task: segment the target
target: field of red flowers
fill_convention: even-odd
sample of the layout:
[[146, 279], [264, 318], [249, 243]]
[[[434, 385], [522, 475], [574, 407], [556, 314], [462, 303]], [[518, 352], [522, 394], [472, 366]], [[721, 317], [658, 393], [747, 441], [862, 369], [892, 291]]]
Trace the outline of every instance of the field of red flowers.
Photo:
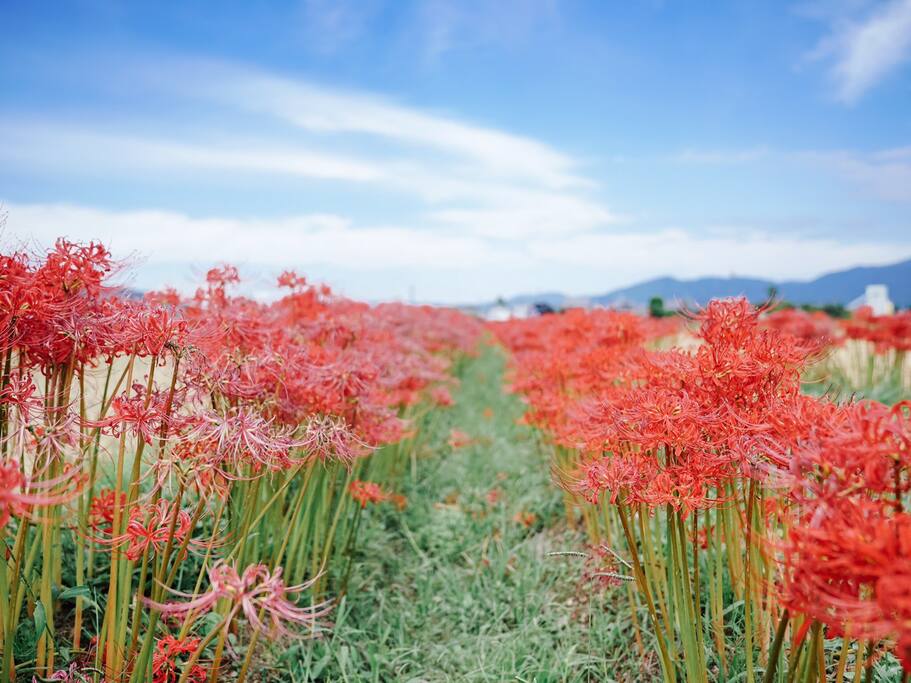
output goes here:
[[195, 296], [185, 301], [172, 292], [153, 294], [140, 301], [123, 297], [104, 284], [115, 266], [102, 246], [60, 242], [44, 256], [16, 253], [0, 256], [0, 361], [3, 369], [0, 396], [0, 518], [6, 555], [0, 566], [2, 680], [37, 679], [175, 682], [216, 680], [231, 638], [232, 660], [241, 644], [247, 655], [236, 664], [238, 681], [246, 680], [257, 640], [290, 634], [317, 634], [345, 587], [363, 508], [382, 503], [405, 505], [394, 491], [424, 411], [450, 402], [450, 366], [478, 343], [480, 324], [452, 311], [396, 305], [369, 306], [339, 298], [289, 272], [278, 280], [285, 294], [270, 306], [228, 294], [238, 275], [231, 267], [211, 270]]
[[[838, 401], [801, 392], [802, 380], [815, 373], [817, 383], [833, 377], [840, 362], [836, 347], [851, 343], [870, 384], [888, 378], [902, 389], [906, 382], [905, 354], [911, 347], [911, 313], [876, 319], [865, 310], [841, 327], [827, 318], [790, 310], [768, 314], [741, 300], [714, 301], [693, 316], [687, 329], [611, 311], [581, 312], [501, 324], [494, 329], [513, 356], [512, 388], [528, 401], [527, 419], [547, 436], [554, 448], [554, 477], [566, 491], [568, 509], [579, 507], [589, 540], [590, 573], [605, 585], [627, 584], [632, 618], [644, 604], [649, 621], [635, 625], [635, 645], [644, 657], [649, 647], [659, 649], [662, 680], [828, 681], [873, 680], [875, 662], [888, 653], [900, 659], [907, 681], [911, 673], [911, 515], [908, 510], [911, 481], [911, 402]], [[668, 341], [675, 333], [694, 338], [674, 347]]]
[[[471, 450], [495, 464], [500, 454], [488, 441], [454, 428], [435, 454], [425, 452], [435, 419], [452, 404], [463, 368], [479, 350], [508, 355], [508, 388], [526, 403], [524, 419], [549, 459], [565, 508], [547, 524], [567, 531], [577, 545], [546, 553], [589, 592], [608, 592], [628, 608], [629, 649], [657, 665], [637, 680], [778, 682], [908, 680], [911, 664], [911, 402], [907, 402], [911, 313], [879, 318], [862, 312], [846, 323], [802, 312], [758, 310], [743, 300], [715, 301], [684, 319], [649, 319], [622, 312], [581, 310], [489, 325], [453, 310], [393, 304], [371, 306], [347, 300], [290, 272], [279, 277], [280, 296], [269, 305], [231, 294], [239, 274], [231, 267], [214, 268], [192, 298], [162, 291], [138, 300], [109, 285], [118, 268], [103, 246], [60, 241], [45, 254], [21, 252], [0, 255], [0, 528], [5, 548], [0, 570], [2, 681], [33, 680], [180, 683], [262, 680], [257, 664], [274, 645], [302, 639], [330, 642], [340, 605], [378, 598], [350, 590], [360, 562], [366, 512], [380, 505], [400, 514], [412, 503], [401, 492], [427, 462]], [[523, 533], [547, 535], [536, 514], [523, 507], [509, 517]], [[473, 578], [490, 563], [485, 550], [504, 536], [500, 528], [485, 531], [484, 557], [467, 557]], [[497, 482], [492, 480], [475, 522], [504, 504]], [[508, 552], [499, 591], [518, 586], [516, 552]], [[435, 545], [420, 546], [406, 525], [402, 533], [424, 562]], [[506, 670], [475, 680], [526, 680]], [[457, 494], [434, 504], [462, 513]], [[474, 372], [471, 382], [499, 384], [499, 378]], [[489, 407], [473, 406], [485, 421], [494, 418]], [[461, 680], [453, 672], [439, 671], [438, 680]]]

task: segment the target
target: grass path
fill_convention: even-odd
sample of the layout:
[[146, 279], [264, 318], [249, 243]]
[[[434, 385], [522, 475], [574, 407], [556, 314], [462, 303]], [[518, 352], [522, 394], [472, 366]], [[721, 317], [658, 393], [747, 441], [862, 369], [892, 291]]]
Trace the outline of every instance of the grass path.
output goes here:
[[[404, 513], [385, 505], [366, 510], [350, 592], [335, 613], [335, 629], [321, 641], [307, 641], [291, 647], [279, 657], [283, 681], [535, 681], [642, 681], [652, 679], [640, 668], [628, 622], [619, 621], [611, 604], [623, 594], [603, 594], [579, 586], [580, 560], [546, 557], [548, 550], [579, 549], [582, 539], [564, 528], [560, 495], [549, 480], [547, 458], [531, 429], [515, 423], [523, 412], [519, 400], [502, 392], [503, 359], [495, 349], [486, 349], [479, 358], [467, 361], [454, 407], [435, 413], [418, 456], [415, 480], [407, 475], [402, 491], [410, 501]], [[454, 450], [447, 442], [453, 427], [471, 436], [472, 444]]]

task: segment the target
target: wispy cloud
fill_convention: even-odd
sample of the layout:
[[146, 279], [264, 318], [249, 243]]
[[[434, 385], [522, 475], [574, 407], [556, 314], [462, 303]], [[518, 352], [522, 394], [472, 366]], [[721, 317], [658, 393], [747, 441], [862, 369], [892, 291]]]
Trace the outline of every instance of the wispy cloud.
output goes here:
[[525, 238], [585, 232], [604, 225], [622, 222], [619, 217], [596, 204], [565, 195], [528, 193], [525, 198], [515, 197], [515, 201], [478, 209], [446, 209], [430, 212], [427, 216], [434, 222], [455, 227], [471, 226], [471, 232], [488, 237], [517, 240]]
[[[888, 262], [907, 254], [907, 240], [876, 243], [872, 237], [847, 242], [780, 235], [707, 234], [704, 223], [718, 210], [711, 195], [685, 197], [687, 202], [706, 205], [699, 225], [671, 216], [649, 222], [641, 203], [637, 221], [624, 219], [606, 199], [608, 190], [621, 197], [621, 189], [600, 187], [591, 168], [572, 152], [518, 127], [503, 128], [376, 93], [329, 86], [307, 79], [226, 62], [165, 58], [125, 64], [102, 73], [111, 90], [81, 109], [42, 110], [40, 119], [21, 109], [0, 119], [0, 164], [34, 183], [23, 195], [8, 198], [8, 234], [48, 242], [62, 231], [77, 239], [104, 239], [121, 254], [143, 253], [151, 264], [238, 262], [261, 268], [333, 269], [372, 274], [368, 288], [351, 294], [373, 299], [392, 295], [414, 281], [423, 282], [422, 298], [455, 301], [550, 288], [588, 294], [668, 272], [685, 275], [741, 273], [779, 277], [804, 277], [859, 261]], [[908, 202], [911, 152], [901, 147], [869, 153], [833, 152], [801, 153], [746, 144], [739, 148], [686, 147], [677, 155], [660, 154], [646, 159], [656, 206], [664, 200], [660, 174], [676, 163], [733, 166], [722, 173], [751, 172], [750, 163], [805, 164], [817, 178], [833, 172], [878, 197]], [[694, 168], [677, 168], [670, 172], [695, 176]], [[661, 229], [680, 220], [687, 230]], [[63, 196], [74, 204], [54, 204]], [[278, 201], [270, 205], [273, 184]]]
[[811, 56], [829, 61], [831, 65], [830, 73], [835, 84], [837, 98], [846, 103], [853, 103], [911, 59], [911, 0], [889, 0], [870, 9], [861, 5], [864, 11], [861, 16], [857, 16], [858, 3], [850, 3], [844, 7], [846, 14], [838, 14], [830, 18], [831, 31], [817, 46]]
[[385, 177], [384, 170], [371, 161], [320, 152], [294, 145], [272, 145], [259, 141], [238, 140], [203, 143], [116, 133], [55, 122], [41, 123], [0, 118], [0, 158], [7, 162], [30, 167], [40, 166], [60, 169], [71, 163], [83, 169], [115, 171], [129, 170], [136, 171], [143, 168], [228, 171], [239, 171], [282, 174], [304, 178], [329, 179], [352, 182], [379, 181]]
[[[543, 241], [533, 245], [533, 253], [579, 267], [606, 266], [604, 254], [623, 254], [623, 258], [608, 262], [611, 268], [620, 268], [631, 283], [658, 275], [672, 273], [679, 277], [695, 277], [707, 275], [747, 275], [779, 279], [805, 279], [821, 273], [861, 263], [878, 264], [892, 263], [911, 254], [911, 246], [899, 243], [893, 244], [790, 236], [738, 229], [729, 234], [695, 235], [690, 231], [673, 228], [646, 233], [623, 233], [580, 235], [557, 241]], [[808, 267], [807, 254], [813, 254], [812, 266]]]
[[770, 161], [780, 167], [797, 165], [810, 166], [815, 174], [833, 175], [850, 184], [866, 197], [893, 202], [911, 202], [911, 145], [868, 152], [838, 149], [830, 150], [785, 150], [762, 147], [721, 150], [688, 149], [671, 156], [671, 160], [678, 163], [712, 166], [743, 165], [766, 161]]
[[591, 186], [592, 182], [578, 173], [576, 160], [551, 146], [534, 139], [475, 124], [467, 123], [456, 118], [402, 105], [379, 96], [329, 87], [228, 64], [195, 62], [176, 65], [181, 78], [167, 81], [185, 96], [208, 99], [236, 109], [255, 111], [292, 124], [310, 132], [322, 134], [360, 134], [408, 145], [479, 165], [491, 176], [504, 175], [554, 188]]
[[[597, 184], [585, 176], [577, 159], [540, 140], [409, 106], [368, 93], [341, 90], [223, 62], [163, 60], [155, 66], [131, 67], [129, 76], [140, 97], [164, 97], [170, 103], [192, 105], [193, 119], [181, 121], [181, 127], [153, 134], [128, 121], [76, 124], [66, 120], [0, 119], [0, 159], [18, 168], [34, 168], [75, 177], [86, 171], [99, 175], [128, 171], [139, 178], [150, 173], [208, 171], [241, 187], [250, 173], [286, 176], [300, 183], [301, 196], [314, 196], [311, 179], [370, 187], [391, 193], [400, 204], [410, 202], [406, 222], [459, 230], [465, 233], [516, 239], [541, 234], [565, 234], [602, 228], [618, 220], [599, 198]], [[193, 132], [181, 135], [176, 131], [188, 128]]]
[[836, 175], [857, 187], [867, 195], [875, 198], [892, 202], [911, 202], [911, 146], [884, 150], [868, 154], [846, 151], [819, 151], [799, 153], [793, 156]]
[[101, 240], [122, 256], [139, 254], [153, 263], [171, 262], [196, 263], [230, 262], [276, 267], [315, 264], [344, 266], [356, 263], [362, 269], [393, 268], [420, 264], [443, 269], [482, 264], [495, 257], [480, 239], [465, 235], [391, 226], [356, 226], [347, 218], [331, 214], [305, 214], [269, 219], [243, 219], [231, 217], [192, 217], [178, 211], [150, 210], [118, 211], [66, 204], [47, 204], [31, 205], [7, 204], [9, 234], [48, 244], [61, 235], [80, 240]]
[[383, 9], [383, 3], [379, 0], [303, 0], [300, 5], [299, 19], [301, 27], [301, 34], [306, 42], [307, 47], [323, 54], [331, 54], [342, 50], [364, 36], [371, 22]]
[[492, 45], [496, 47], [510, 47], [525, 41], [540, 28], [558, 20], [559, 14], [556, 0], [434, 0], [430, 0], [420, 4], [417, 19], [417, 30], [423, 41], [426, 61], [434, 63], [448, 52], [463, 49], [475, 49]]

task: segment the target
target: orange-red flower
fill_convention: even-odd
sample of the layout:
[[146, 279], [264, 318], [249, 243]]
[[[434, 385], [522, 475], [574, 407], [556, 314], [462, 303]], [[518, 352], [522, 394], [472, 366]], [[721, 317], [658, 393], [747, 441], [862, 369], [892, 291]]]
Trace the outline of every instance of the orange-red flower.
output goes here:
[[358, 480], [353, 480], [349, 486], [350, 495], [360, 504], [361, 508], [365, 508], [368, 503], [378, 503], [387, 500], [390, 496], [379, 485], [374, 482], [370, 482]]

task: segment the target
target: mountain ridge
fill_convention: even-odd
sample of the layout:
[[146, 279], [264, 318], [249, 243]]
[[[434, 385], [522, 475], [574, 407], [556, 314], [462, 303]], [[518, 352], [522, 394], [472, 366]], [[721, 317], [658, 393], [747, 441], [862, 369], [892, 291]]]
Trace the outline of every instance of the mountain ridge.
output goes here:
[[713, 297], [745, 296], [752, 301], [764, 301], [773, 287], [779, 299], [793, 303], [820, 306], [830, 304], [847, 304], [863, 294], [868, 284], [883, 284], [888, 287], [890, 299], [900, 308], [911, 307], [911, 258], [896, 263], [880, 266], [857, 266], [844, 270], [827, 273], [808, 281], [793, 280], [777, 281], [762, 278], [740, 277], [707, 277], [691, 279], [678, 279], [670, 276], [656, 278], [589, 297], [573, 297], [555, 292], [517, 295], [506, 300], [509, 305], [524, 305], [540, 301], [559, 306], [566, 301], [589, 300], [593, 305], [645, 307], [652, 297], [660, 296], [668, 306], [677, 303], [692, 305], [703, 304]]

